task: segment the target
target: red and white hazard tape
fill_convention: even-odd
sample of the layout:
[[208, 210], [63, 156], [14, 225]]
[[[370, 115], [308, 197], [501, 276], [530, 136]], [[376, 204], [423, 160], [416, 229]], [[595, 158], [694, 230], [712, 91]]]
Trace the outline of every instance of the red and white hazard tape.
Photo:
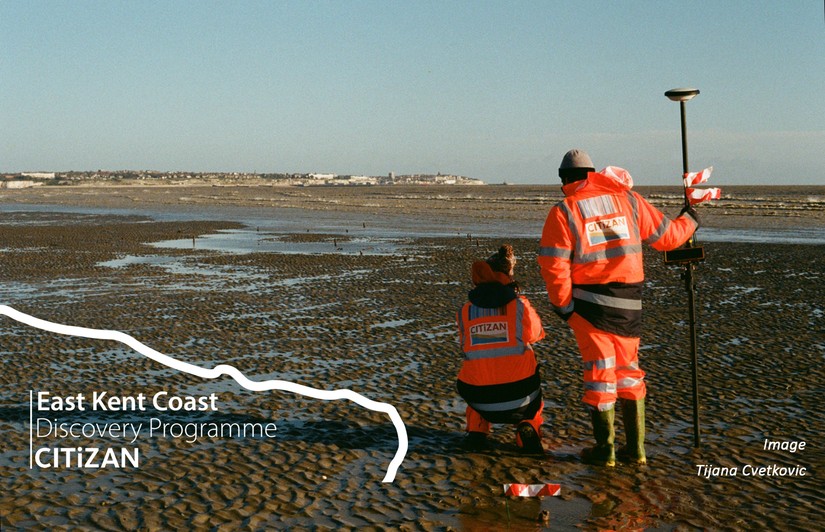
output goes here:
[[531, 497], [554, 496], [560, 496], [560, 484], [503, 484], [504, 492], [505, 496]]

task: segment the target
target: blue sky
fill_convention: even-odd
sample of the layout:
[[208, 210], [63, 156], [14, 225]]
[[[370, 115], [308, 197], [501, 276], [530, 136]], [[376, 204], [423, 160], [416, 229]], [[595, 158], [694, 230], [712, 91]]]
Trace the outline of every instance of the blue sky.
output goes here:
[[611, 164], [628, 169], [639, 185], [677, 183], [681, 169], [679, 105], [662, 96], [670, 88], [692, 86], [702, 93], [686, 106], [691, 171], [714, 165], [712, 184], [822, 184], [825, 159], [825, 7], [821, 1], [438, 2], [355, 1], [351, 2], [35, 1], [3, 0], [0, 8], [0, 172], [117, 169], [278, 172], [331, 172], [343, 174], [455, 173], [497, 182], [559, 184], [555, 173], [563, 153], [574, 146], [588, 151], [599, 168]]

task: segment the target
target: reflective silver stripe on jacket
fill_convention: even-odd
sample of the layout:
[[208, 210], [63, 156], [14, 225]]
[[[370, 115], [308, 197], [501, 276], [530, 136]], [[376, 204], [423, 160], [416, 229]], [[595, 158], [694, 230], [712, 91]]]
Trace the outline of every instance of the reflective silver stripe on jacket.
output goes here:
[[641, 241], [638, 221], [639, 219], [639, 212], [637, 199], [635, 194], [631, 191], [627, 191], [626, 195], [632, 209], [632, 213], [633, 223], [631, 224], [636, 240]]
[[552, 247], [540, 247], [538, 253], [539, 256], [550, 257], [565, 259], [569, 260], [573, 256], [573, 251], [569, 249], [564, 248]]
[[584, 361], [583, 366], [585, 370], [602, 369], [607, 369], [615, 367], [616, 363], [616, 358], [615, 356], [593, 361]]
[[458, 311], [457, 320], [460, 333], [458, 340], [461, 348], [463, 349], [465, 340], [464, 336], [467, 331], [465, 325], [463, 308]]
[[479, 307], [475, 305], [470, 305], [469, 312], [468, 310], [469, 319], [473, 320], [486, 317], [505, 316], [506, 312], [503, 307], [493, 308], [489, 308]]
[[518, 409], [528, 405], [538, 397], [540, 393], [540, 389], [538, 389], [529, 395], [523, 398], [510, 401], [493, 403], [468, 403], [472, 408], [478, 411], [498, 412]]
[[[573, 259], [573, 263], [578, 264], [589, 263], [601, 260], [609, 259], [642, 252], [642, 248], [640, 244], [631, 244], [614, 247], [604, 249], [585, 254], [580, 249]], [[577, 248], [581, 247], [578, 243], [582, 240], [577, 237]]]
[[567, 220], [569, 230], [575, 242], [575, 248], [572, 257], [574, 264], [580, 258], [583, 252], [583, 247], [581, 241], [581, 236], [576, 227], [575, 220], [575, 216], [568, 205], [564, 201], [558, 204], [560, 209], [563, 211]]
[[[475, 350], [465, 351], [465, 358], [468, 360], [474, 360], [507, 356], [522, 355], [527, 348], [523, 339], [523, 327], [524, 305], [522, 301], [516, 298], [516, 329], [515, 334], [516, 344], [511, 346], [494, 347], [488, 349], [484, 348]], [[462, 331], [466, 334], [470, 333], [465, 328], [462, 322]]]
[[575, 201], [578, 207], [585, 219], [600, 216], [606, 216], [619, 213], [619, 207], [612, 194], [604, 194], [604, 195], [586, 198]]
[[629, 310], [642, 310], [642, 301], [639, 299], [628, 299], [589, 292], [579, 288], [574, 288], [572, 292], [573, 298], [603, 306]]
[[645, 243], [652, 244], [659, 240], [668, 230], [670, 226], [671, 221], [665, 216], [663, 216], [662, 221], [652, 234], [645, 239]]

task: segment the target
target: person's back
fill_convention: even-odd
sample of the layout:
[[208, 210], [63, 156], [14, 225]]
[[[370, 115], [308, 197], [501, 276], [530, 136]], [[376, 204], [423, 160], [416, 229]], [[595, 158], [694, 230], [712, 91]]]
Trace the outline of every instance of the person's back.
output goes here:
[[490, 423], [519, 424], [517, 443], [529, 452], [542, 452], [540, 440], [542, 416], [541, 380], [532, 345], [544, 337], [541, 321], [526, 297], [519, 294], [518, 288], [512, 277], [515, 258], [510, 245], [506, 245], [486, 261], [476, 261], [472, 266], [472, 279], [475, 286], [468, 294], [468, 301], [457, 314], [459, 340], [465, 357], [457, 380], [457, 390], [467, 403], [467, 439], [464, 446], [473, 448], [482, 447], [490, 430]]
[[[538, 262], [547, 285], [551, 302], [563, 315], [570, 311], [574, 298], [576, 312], [602, 329], [627, 336], [639, 336], [641, 321], [641, 293], [644, 276], [642, 245], [647, 244], [658, 250], [668, 250], [679, 246], [693, 234], [697, 224], [689, 217], [682, 217], [672, 222], [626, 185], [602, 173], [588, 172], [586, 178], [565, 184], [563, 188], [566, 197], [549, 212], [542, 234]], [[610, 301], [613, 305], [601, 305], [602, 301]]]
[[628, 461], [645, 464], [644, 442], [644, 399], [646, 395], [645, 373], [639, 368], [638, 353], [641, 330], [643, 269], [642, 244], [646, 243], [658, 250], [674, 249], [689, 239], [698, 226], [695, 212], [688, 211], [671, 221], [631, 189], [632, 179], [626, 171], [612, 166], [596, 173], [588, 154], [579, 150], [570, 150], [564, 157], [559, 169], [565, 198], [549, 211], [542, 233], [538, 261], [554, 311], [568, 323], [576, 336], [584, 367], [584, 403], [589, 406], [597, 446], [584, 450], [583, 455], [586, 462], [611, 466], [615, 463], [613, 418], [616, 399], [621, 399], [629, 443], [619, 453]]

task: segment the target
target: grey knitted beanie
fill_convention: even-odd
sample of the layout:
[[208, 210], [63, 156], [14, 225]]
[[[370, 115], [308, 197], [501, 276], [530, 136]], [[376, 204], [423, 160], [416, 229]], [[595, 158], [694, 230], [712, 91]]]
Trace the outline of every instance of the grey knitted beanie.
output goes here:
[[559, 170], [578, 168], [586, 168], [591, 171], [595, 171], [595, 168], [589, 156], [585, 151], [577, 149], [572, 149], [565, 154], [560, 165]]

